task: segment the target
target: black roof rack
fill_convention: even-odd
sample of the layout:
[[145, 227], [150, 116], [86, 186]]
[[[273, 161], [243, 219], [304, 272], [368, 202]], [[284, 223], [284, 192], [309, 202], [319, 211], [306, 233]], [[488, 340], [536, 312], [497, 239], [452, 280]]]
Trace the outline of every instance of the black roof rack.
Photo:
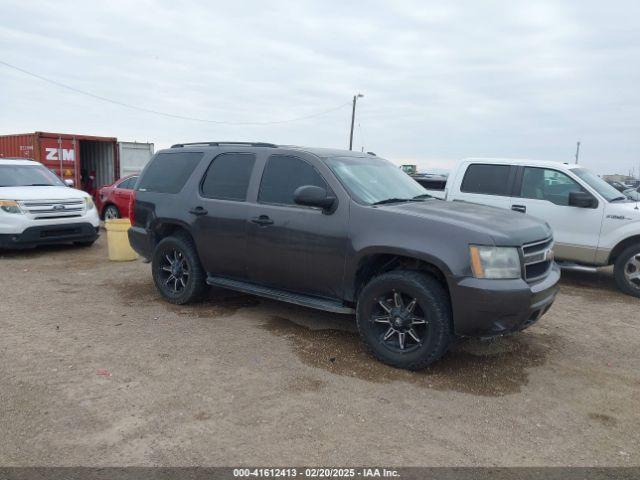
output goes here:
[[234, 145], [241, 145], [257, 147], [262, 147], [277, 148], [278, 146], [274, 144], [270, 143], [260, 142], [248, 142], [226, 141], [221, 141], [217, 142], [199, 142], [185, 143], [175, 144], [170, 147], [173, 148], [180, 148], [188, 146], [211, 146]]

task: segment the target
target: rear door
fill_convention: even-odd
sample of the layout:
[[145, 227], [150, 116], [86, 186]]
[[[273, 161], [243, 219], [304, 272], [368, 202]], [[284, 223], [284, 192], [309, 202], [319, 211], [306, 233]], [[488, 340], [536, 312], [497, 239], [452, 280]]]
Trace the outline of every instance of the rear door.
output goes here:
[[452, 200], [457, 200], [503, 208], [510, 208], [510, 198], [513, 190], [516, 168], [507, 164], [495, 164], [469, 163], [464, 173], [462, 179], [458, 180], [459, 184], [452, 187], [454, 193]]
[[199, 186], [195, 203], [189, 206], [189, 212], [194, 218], [192, 229], [202, 264], [208, 273], [233, 279], [242, 280], [246, 278], [247, 258], [246, 246], [247, 236], [247, 219], [250, 208], [247, 202], [247, 194], [256, 159], [256, 153], [239, 152], [223, 152], [213, 158], [204, 174]]
[[[254, 283], [293, 292], [331, 298], [341, 298], [348, 230], [349, 203], [326, 166], [311, 156], [280, 154], [273, 154], [268, 157], [262, 176], [256, 203], [252, 205], [248, 227], [247, 255], [250, 260], [249, 278]], [[338, 208], [330, 214], [319, 208], [296, 205], [293, 200], [294, 192], [299, 186], [314, 185], [324, 188], [338, 199]]]
[[582, 208], [569, 206], [569, 192], [587, 192], [577, 181], [561, 171], [551, 168], [526, 166], [520, 168], [516, 187], [517, 193], [512, 199], [512, 205], [522, 207], [526, 213], [546, 221], [553, 228], [555, 243], [555, 251], [558, 258], [568, 260], [589, 263], [594, 263], [599, 239], [604, 209], [604, 203], [599, 200], [596, 208]]

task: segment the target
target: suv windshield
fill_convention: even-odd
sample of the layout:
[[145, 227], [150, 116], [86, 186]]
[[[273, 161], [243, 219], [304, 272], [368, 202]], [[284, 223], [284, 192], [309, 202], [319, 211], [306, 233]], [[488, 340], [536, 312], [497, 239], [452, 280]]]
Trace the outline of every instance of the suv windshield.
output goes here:
[[612, 186], [589, 170], [582, 168], [571, 169], [571, 171], [585, 182], [609, 202], [616, 200], [626, 200], [625, 196]]
[[58, 177], [45, 167], [40, 165], [0, 165], [0, 187], [33, 186], [66, 186]]
[[422, 196], [427, 196], [427, 191], [398, 167], [386, 160], [378, 157], [369, 158], [349, 157], [335, 157], [327, 159], [328, 165], [356, 201], [369, 205], [387, 201], [407, 201]]

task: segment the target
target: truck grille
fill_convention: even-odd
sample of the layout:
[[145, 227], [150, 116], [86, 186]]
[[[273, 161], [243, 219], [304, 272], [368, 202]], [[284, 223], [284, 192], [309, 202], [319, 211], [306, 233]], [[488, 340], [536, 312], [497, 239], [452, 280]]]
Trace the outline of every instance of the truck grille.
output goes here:
[[543, 279], [548, 275], [551, 269], [553, 261], [553, 239], [551, 237], [543, 240], [527, 244], [522, 247], [525, 280], [531, 282]]
[[84, 201], [81, 197], [80, 199], [48, 200], [26, 200], [21, 202], [21, 207], [27, 211], [35, 219], [45, 219], [64, 218], [79, 217], [83, 215], [85, 211], [85, 205]]

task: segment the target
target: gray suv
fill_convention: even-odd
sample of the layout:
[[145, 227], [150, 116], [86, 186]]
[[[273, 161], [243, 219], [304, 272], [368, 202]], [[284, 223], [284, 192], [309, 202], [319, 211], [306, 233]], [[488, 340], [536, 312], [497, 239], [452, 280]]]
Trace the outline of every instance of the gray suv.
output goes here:
[[430, 198], [422, 186], [388, 161], [371, 154], [259, 143], [206, 142], [177, 145], [157, 153], [140, 175], [133, 198], [130, 242], [137, 252], [152, 261], [152, 276], [159, 293], [169, 302], [182, 304], [202, 299], [209, 286], [217, 286], [328, 311], [356, 315], [359, 332], [366, 347], [379, 360], [400, 368], [420, 369], [442, 357], [455, 337], [500, 335], [524, 329], [546, 313], [555, 299], [560, 272], [553, 260], [553, 238], [548, 224], [514, 212], [460, 202], [451, 203]]

